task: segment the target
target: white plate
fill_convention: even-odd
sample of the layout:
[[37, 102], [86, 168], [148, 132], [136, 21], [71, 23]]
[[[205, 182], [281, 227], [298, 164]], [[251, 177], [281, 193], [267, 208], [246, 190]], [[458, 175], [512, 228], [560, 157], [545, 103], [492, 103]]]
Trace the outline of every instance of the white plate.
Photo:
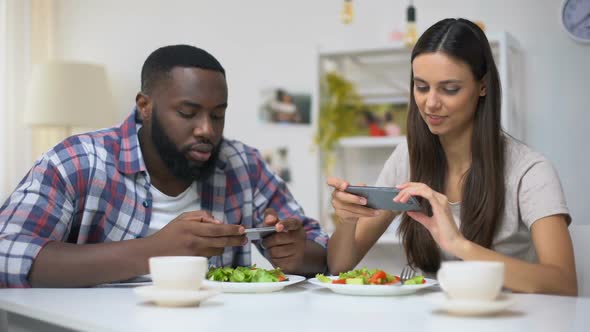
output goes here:
[[437, 309], [458, 315], [485, 315], [494, 314], [502, 311], [514, 303], [514, 298], [509, 295], [511, 294], [503, 293], [495, 300], [491, 301], [463, 300], [457, 300], [448, 298], [443, 292], [439, 292], [427, 295], [430, 302], [434, 304]]
[[[425, 278], [426, 283], [418, 285], [400, 285], [396, 284], [390, 285], [362, 285], [340, 284], [324, 283], [315, 278], [313, 278], [308, 281], [315, 285], [330, 289], [331, 290], [336, 293], [350, 295], [376, 296], [404, 295], [413, 293], [421, 289], [433, 286], [437, 284], [436, 280]], [[331, 279], [338, 279], [338, 276], [332, 276]]]
[[154, 286], [143, 286], [141, 287], [137, 287], [133, 289], [135, 293], [145, 300], [155, 303], [162, 306], [191, 306], [198, 305], [205, 300], [220, 293], [219, 291], [210, 289], [192, 290], [184, 290], [160, 289]]
[[151, 275], [149, 274], [145, 274], [147, 275], [143, 275], [125, 280], [121, 281], [102, 284], [95, 286], [96, 287], [131, 287], [151, 285], [152, 284]]
[[228, 282], [223, 282], [206, 280], [202, 281], [204, 286], [211, 289], [216, 289], [228, 293], [267, 293], [280, 290], [287, 286], [289, 286], [300, 282], [306, 280], [306, 278], [301, 276], [287, 274], [286, 276], [289, 280], [277, 282], [256, 282], [252, 283]]

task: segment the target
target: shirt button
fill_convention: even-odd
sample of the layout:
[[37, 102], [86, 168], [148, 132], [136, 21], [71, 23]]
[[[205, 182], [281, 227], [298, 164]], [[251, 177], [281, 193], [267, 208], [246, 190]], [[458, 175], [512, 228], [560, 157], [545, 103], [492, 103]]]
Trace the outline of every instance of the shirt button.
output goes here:
[[142, 205], [146, 208], [148, 208], [150, 205], [148, 201], [144, 201]]

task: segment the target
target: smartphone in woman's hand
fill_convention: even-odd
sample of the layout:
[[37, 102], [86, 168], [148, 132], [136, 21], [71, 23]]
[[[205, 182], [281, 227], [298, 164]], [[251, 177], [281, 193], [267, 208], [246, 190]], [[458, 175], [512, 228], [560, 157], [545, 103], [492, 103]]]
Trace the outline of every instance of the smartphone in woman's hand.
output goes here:
[[348, 186], [345, 191], [366, 198], [367, 202], [366, 206], [375, 209], [398, 211], [421, 211], [422, 207], [416, 198], [412, 196], [406, 203], [394, 202], [393, 199], [399, 193], [399, 189], [388, 187], [355, 186]]

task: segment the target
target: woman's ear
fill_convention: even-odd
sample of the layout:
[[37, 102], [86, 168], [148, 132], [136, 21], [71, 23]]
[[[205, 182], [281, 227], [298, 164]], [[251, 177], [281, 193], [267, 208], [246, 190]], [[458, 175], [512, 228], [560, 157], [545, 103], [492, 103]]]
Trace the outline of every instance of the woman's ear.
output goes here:
[[152, 105], [151, 98], [147, 95], [141, 92], [138, 92], [136, 96], [136, 106], [142, 120], [149, 120], [151, 117], [151, 113]]
[[480, 89], [480, 94], [479, 92], [480, 97], [486, 96], [487, 95], [487, 91], [485, 85], [481, 85], [483, 86]]
[[487, 74], [480, 82], [480, 87], [479, 96], [482, 97], [486, 96], [487, 95], [487, 91], [486, 82]]

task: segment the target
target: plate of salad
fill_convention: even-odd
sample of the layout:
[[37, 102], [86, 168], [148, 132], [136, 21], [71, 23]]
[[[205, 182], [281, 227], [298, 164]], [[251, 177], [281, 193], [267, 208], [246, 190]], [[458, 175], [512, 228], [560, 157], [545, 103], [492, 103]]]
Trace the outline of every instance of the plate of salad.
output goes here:
[[208, 288], [215, 289], [228, 293], [266, 293], [280, 290], [287, 286], [295, 284], [307, 279], [301, 276], [295, 275], [285, 274], [278, 268], [267, 270], [255, 266], [250, 267], [238, 267], [234, 268], [228, 267], [211, 268], [208, 272], [204, 281], [203, 285]]
[[329, 289], [336, 293], [351, 295], [378, 296], [403, 295], [413, 293], [420, 289], [429, 287], [437, 284], [436, 280], [425, 278], [420, 275], [408, 280], [402, 286], [399, 276], [390, 274], [378, 269], [369, 269], [363, 268], [341, 273], [337, 276], [326, 276], [319, 274], [314, 278], [310, 279], [309, 282], [315, 285]]

